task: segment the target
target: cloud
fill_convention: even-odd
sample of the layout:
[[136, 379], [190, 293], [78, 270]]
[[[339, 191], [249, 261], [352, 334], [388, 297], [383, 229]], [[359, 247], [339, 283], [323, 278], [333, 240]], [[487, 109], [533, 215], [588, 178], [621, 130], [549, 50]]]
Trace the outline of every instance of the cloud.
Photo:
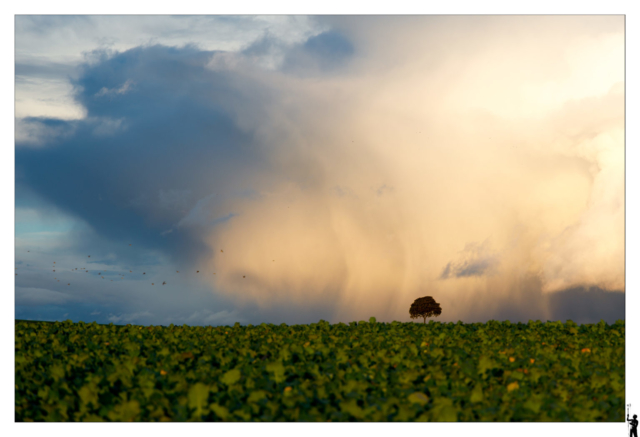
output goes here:
[[15, 304], [21, 306], [33, 306], [50, 305], [52, 304], [57, 305], [70, 302], [74, 300], [74, 298], [68, 294], [48, 289], [31, 287], [22, 287], [16, 286], [15, 293]]
[[[319, 24], [313, 17], [299, 16], [220, 16], [147, 16], [135, 15], [50, 16], [22, 15], [15, 18], [16, 104], [16, 118], [36, 116], [69, 119], [81, 119], [86, 116], [81, 105], [72, 98], [73, 90], [69, 83], [69, 78], [78, 78], [77, 66], [84, 63], [100, 62], [99, 52], [113, 53], [125, 51], [138, 46], [158, 44], [169, 46], [183, 46], [189, 43], [197, 43], [202, 50], [215, 50], [236, 51], [248, 46], [267, 32], [285, 46], [299, 43], [327, 28]], [[112, 85], [104, 89], [114, 89]]]
[[122, 323], [143, 324], [148, 323], [149, 318], [154, 316], [148, 310], [143, 312], [129, 313], [122, 313], [118, 315], [109, 314], [108, 320], [113, 323]]
[[15, 73], [17, 81], [26, 80], [29, 78], [56, 79], [66, 79], [71, 76], [72, 76], [75, 71], [74, 67], [64, 63], [39, 59], [29, 59], [28, 61], [15, 63]]
[[[250, 147], [254, 139], [235, 122], [236, 116], [228, 105], [243, 98], [241, 93], [234, 90], [231, 75], [212, 72], [206, 67], [211, 54], [188, 47], [180, 49], [155, 46], [135, 49], [86, 67], [76, 83], [76, 98], [89, 112], [86, 120], [75, 122], [56, 121], [59, 125], [78, 129], [72, 137], [67, 137], [61, 147], [32, 153], [21, 147], [17, 150], [17, 184], [23, 184], [75, 217], [89, 223], [104, 237], [139, 242], [148, 247], [186, 254], [176, 246], [194, 246], [185, 232], [179, 239], [159, 239], [160, 232], [178, 223], [197, 201], [210, 195], [210, 188], [224, 184], [239, 188], [251, 184], [253, 168], [263, 157]], [[92, 98], [101, 89], [119, 87], [131, 77], [140, 84], [114, 101]], [[113, 131], [108, 137], [96, 131], [95, 120], [123, 120], [128, 129]], [[191, 193], [191, 198], [185, 198], [185, 193]]]
[[282, 70], [288, 73], [302, 75], [316, 75], [320, 73], [328, 73], [346, 67], [347, 62], [355, 53], [355, 49], [352, 43], [346, 36], [335, 30], [328, 30], [312, 37], [288, 50], [282, 62]]
[[197, 325], [201, 326], [212, 325], [216, 326], [223, 325], [232, 325], [237, 322], [242, 323], [247, 323], [243, 316], [236, 311], [223, 310], [216, 312], [206, 309], [203, 310], [199, 310], [186, 317], [172, 316], [167, 318], [167, 324], [173, 323], [174, 324], [187, 324], [192, 326]]
[[105, 87], [101, 88], [95, 95], [95, 97], [111, 96], [116, 95], [122, 95], [130, 92], [132, 87], [134, 83], [131, 79], [127, 79], [120, 87], [116, 87], [112, 89], [109, 89]]
[[613, 324], [616, 320], [625, 320], [625, 293], [613, 293], [596, 287], [586, 288], [579, 287], [565, 290], [555, 293], [549, 294], [549, 306], [552, 310], [550, 314], [550, 320], [571, 320], [578, 324], [589, 323], [595, 323], [603, 320], [609, 324]]
[[75, 129], [74, 124], [63, 120], [38, 117], [25, 117], [16, 120], [15, 135], [16, 145], [19, 147], [34, 147], [51, 146], [60, 140], [70, 137], [74, 132]]
[[458, 257], [458, 261], [447, 263], [440, 276], [440, 279], [447, 279], [453, 277], [458, 277], [481, 276], [487, 273], [500, 262], [497, 255], [491, 252], [489, 248], [488, 240], [481, 244], [475, 243], [470, 243], [466, 245], [463, 251], [461, 251]]
[[282, 65], [288, 49], [287, 44], [267, 31], [262, 37], [254, 41], [240, 52], [242, 56], [248, 59], [253, 63], [269, 70], [276, 70]]
[[[191, 45], [176, 47], [145, 45], [118, 52], [105, 52], [80, 68], [74, 83], [75, 100], [87, 111], [86, 119], [62, 125], [75, 129], [50, 147], [16, 149], [16, 181], [92, 227], [100, 237], [115, 244], [126, 241], [167, 256], [170, 262], [218, 272], [205, 281], [214, 294], [234, 302], [238, 317], [300, 319], [322, 313], [326, 320], [407, 319], [410, 302], [427, 292], [443, 304], [443, 321], [474, 317], [536, 318], [569, 314], [569, 308], [544, 294], [593, 285], [609, 292], [624, 290], [623, 154], [624, 96], [619, 85], [623, 80], [623, 19], [614, 17], [531, 17], [321, 17], [318, 24], [330, 28], [290, 43], [273, 36], [235, 51], [207, 50]], [[96, 134], [95, 120], [121, 120], [125, 127], [108, 136]], [[267, 68], [259, 60], [281, 52], [283, 61], [279, 68]], [[95, 97], [104, 90], [121, 90], [128, 80], [135, 84], [112, 99]], [[203, 320], [223, 310], [194, 316]], [[475, 242], [491, 240], [491, 249]]]

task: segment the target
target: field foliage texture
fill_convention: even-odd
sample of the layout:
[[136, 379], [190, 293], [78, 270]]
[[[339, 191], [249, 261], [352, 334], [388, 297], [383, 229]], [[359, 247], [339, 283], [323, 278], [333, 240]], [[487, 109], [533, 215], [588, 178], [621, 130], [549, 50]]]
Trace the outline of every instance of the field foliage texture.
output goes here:
[[625, 322], [578, 325], [572, 322], [530, 322], [526, 324], [491, 321], [484, 323], [377, 323], [373, 317], [367, 322], [330, 324], [324, 321], [307, 325], [239, 325], [218, 327], [105, 325], [65, 322], [15, 322], [15, 421], [582, 421], [624, 421], [624, 354]]

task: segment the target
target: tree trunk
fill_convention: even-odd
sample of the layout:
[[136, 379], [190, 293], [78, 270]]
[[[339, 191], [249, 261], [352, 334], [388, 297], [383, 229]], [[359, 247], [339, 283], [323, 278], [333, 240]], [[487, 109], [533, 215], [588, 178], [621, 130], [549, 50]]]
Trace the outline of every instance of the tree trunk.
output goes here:
[[427, 317], [423, 316], [423, 323], [426, 324], [426, 318]]

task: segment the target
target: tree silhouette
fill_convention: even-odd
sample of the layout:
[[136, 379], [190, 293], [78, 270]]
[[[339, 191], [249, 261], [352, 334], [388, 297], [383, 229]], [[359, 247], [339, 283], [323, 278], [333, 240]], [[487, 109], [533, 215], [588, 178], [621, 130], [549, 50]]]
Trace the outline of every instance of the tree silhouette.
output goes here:
[[411, 319], [422, 317], [426, 325], [426, 318], [428, 317], [435, 316], [436, 317], [440, 315], [442, 311], [439, 304], [430, 296], [425, 297], [417, 298], [412, 304], [409, 311]]

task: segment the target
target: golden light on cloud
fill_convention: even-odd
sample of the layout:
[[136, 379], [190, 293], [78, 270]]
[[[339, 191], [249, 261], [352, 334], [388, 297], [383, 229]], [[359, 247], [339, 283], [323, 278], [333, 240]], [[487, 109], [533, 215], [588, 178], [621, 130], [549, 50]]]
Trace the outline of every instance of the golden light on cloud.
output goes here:
[[[264, 119], [251, 112], [239, 114], [262, 135], [271, 170], [255, 175], [257, 196], [227, 201], [212, 212], [213, 218], [236, 214], [230, 220], [217, 226], [205, 236], [215, 255], [205, 263], [218, 274], [211, 279], [214, 288], [242, 302], [254, 302], [263, 307], [290, 303], [335, 301], [335, 319], [373, 316], [404, 319], [411, 300], [423, 295], [442, 296], [443, 318], [449, 308], [457, 319], [496, 298], [526, 299], [526, 293], [550, 293], [577, 286], [596, 286], [609, 290], [624, 290], [624, 17], [448, 17], [429, 25], [414, 19], [369, 20], [369, 26], [347, 26], [345, 17], [335, 19], [360, 50], [346, 72], [326, 77], [281, 80], [274, 72], [261, 80], [284, 96]], [[401, 38], [406, 43], [390, 51], [389, 41]], [[474, 299], [485, 296], [483, 303], [469, 304]]]

